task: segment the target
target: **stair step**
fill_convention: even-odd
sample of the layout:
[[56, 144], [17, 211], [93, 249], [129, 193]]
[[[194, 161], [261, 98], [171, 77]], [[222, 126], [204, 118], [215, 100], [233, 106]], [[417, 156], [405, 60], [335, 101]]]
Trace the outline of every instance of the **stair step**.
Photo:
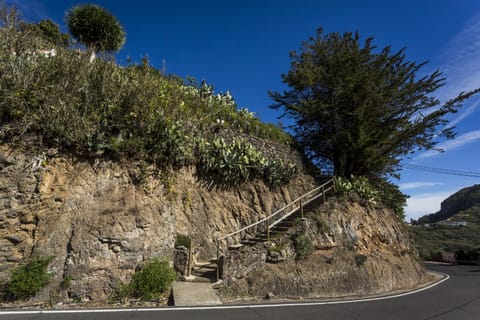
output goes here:
[[257, 236], [254, 240], [258, 242], [263, 242], [267, 240], [267, 236], [265, 235], [261, 235]]
[[256, 241], [253, 239], [244, 239], [246, 240], [242, 240], [241, 243], [241, 244], [246, 245], [254, 245], [258, 243], [258, 241]]
[[187, 281], [198, 282], [215, 282], [217, 279], [217, 269], [218, 267], [216, 263], [200, 263], [202, 264], [197, 264], [193, 266], [191, 273], [191, 278], [187, 279], [185, 280]]
[[272, 234], [279, 235], [285, 234], [289, 231], [287, 230], [271, 230], [270, 233], [270, 235], [274, 235]]
[[203, 277], [203, 274], [194, 274], [192, 271], [192, 275], [187, 277], [188, 276], [184, 276], [180, 278], [180, 281], [194, 283], [212, 283], [211, 279], [207, 277]]
[[228, 248], [230, 250], [237, 250], [242, 247], [244, 246], [244, 245], [240, 243], [241, 244], [237, 244], [229, 245]]
[[[257, 224], [253, 224], [243, 228], [242, 231], [249, 229], [252, 230], [246, 234], [249, 234], [249, 238], [242, 239], [239, 244], [231, 245], [228, 246], [228, 250], [236, 250], [246, 245], [255, 245], [261, 242], [265, 242], [270, 239], [275, 240], [280, 235], [289, 234], [290, 229], [295, 226], [298, 220], [302, 216], [302, 212], [306, 213], [318, 210], [321, 205], [325, 203], [326, 198], [328, 197], [327, 193], [321, 194], [317, 189], [316, 194], [309, 192], [307, 197], [300, 198], [303, 203], [303, 208], [301, 211], [297, 203], [290, 202], [286, 207], [291, 215], [282, 217], [281, 214], [286, 212], [280, 213], [280, 216], [276, 216], [274, 219], [279, 222], [269, 230], [269, 237], [267, 236], [267, 232], [259, 233], [250, 238], [251, 234], [255, 232]], [[331, 179], [324, 182], [319, 190], [324, 190], [328, 188], [332, 188], [334, 181]], [[305, 204], [305, 202], [313, 196], [318, 197]], [[269, 219], [273, 218], [273, 216], [269, 216]]]
[[279, 231], [284, 230], [286, 231], [290, 229], [292, 227], [290, 226], [291, 227], [283, 226], [276, 226], [271, 229], [272, 230], [277, 230]]
[[281, 225], [279, 224], [274, 226], [269, 230], [276, 229], [282, 229], [287, 230], [295, 226], [295, 224], [285, 225]]
[[295, 221], [290, 221], [286, 220], [288, 221], [283, 221], [279, 223], [276, 224], [275, 227], [279, 226], [290, 227], [294, 225], [295, 223]]
[[203, 266], [195, 266], [191, 269], [195, 271], [200, 271], [204, 270], [208, 271], [214, 269], [216, 270], [217, 266], [215, 263], [215, 265], [211, 264], [213, 265]]
[[257, 235], [257, 236], [253, 238], [249, 238], [248, 240], [244, 240], [241, 242], [246, 242], [248, 244], [255, 244], [259, 242], [263, 242], [266, 238], [266, 234], [265, 236]]

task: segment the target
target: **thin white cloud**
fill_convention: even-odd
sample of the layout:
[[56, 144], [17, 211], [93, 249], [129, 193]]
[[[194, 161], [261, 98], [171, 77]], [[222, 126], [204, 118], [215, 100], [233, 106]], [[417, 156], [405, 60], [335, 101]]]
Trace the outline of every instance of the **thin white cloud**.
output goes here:
[[407, 205], [405, 208], [407, 222], [411, 219], [417, 219], [425, 215], [438, 212], [440, 209], [441, 202], [458, 190], [451, 190], [449, 191], [443, 191], [432, 193], [428, 193], [416, 195], [411, 197], [407, 199]]
[[37, 0], [10, 0], [5, 2], [10, 5], [13, 5], [19, 9], [21, 13], [22, 18], [28, 21], [35, 21], [47, 18], [48, 16], [47, 11], [43, 3]]
[[[440, 144], [435, 147], [446, 152], [447, 151], [458, 149], [468, 144], [470, 144], [480, 140], [480, 130], [476, 130], [464, 134], [457, 137], [453, 140], [450, 140]], [[419, 155], [416, 159], [423, 159], [438, 156], [441, 152], [434, 150], [429, 150]]]
[[454, 119], [448, 123], [447, 127], [450, 128], [454, 127], [459, 123], [470, 116], [472, 114], [473, 114], [480, 105], [480, 101], [478, 101], [474, 103], [470, 105], [469, 105], [467, 109], [461, 113]]
[[455, 36], [451, 39], [438, 57], [434, 60], [435, 64], [439, 66], [440, 71], [444, 72], [447, 79], [447, 83], [443, 88], [439, 89], [438, 96], [442, 102], [454, 97], [463, 91], [468, 91], [480, 87], [480, 59], [477, 58], [480, 51], [480, 14], [476, 14], [472, 19], [467, 22], [465, 27]]
[[428, 187], [438, 186], [443, 184], [444, 183], [436, 182], [411, 182], [409, 183], [403, 183], [399, 185], [399, 187], [400, 189], [405, 191], [406, 190], [418, 189]]
[[[480, 59], [478, 59], [480, 51], [480, 12], [466, 23], [464, 28], [450, 40], [439, 55], [434, 60], [434, 65], [438, 66], [447, 78], [447, 82], [445, 86], [439, 89], [436, 96], [443, 102], [455, 97], [461, 92], [465, 92], [480, 87]], [[480, 130], [476, 130], [464, 134], [453, 140], [444, 142], [437, 145], [437, 149], [448, 151], [461, 148], [463, 146], [480, 140]], [[480, 99], [465, 101], [466, 108], [462, 111], [451, 121], [447, 124], [445, 128], [450, 128], [454, 127], [474, 114], [480, 108]], [[440, 155], [442, 152], [435, 150], [430, 150], [420, 154], [416, 159], [424, 159]]]

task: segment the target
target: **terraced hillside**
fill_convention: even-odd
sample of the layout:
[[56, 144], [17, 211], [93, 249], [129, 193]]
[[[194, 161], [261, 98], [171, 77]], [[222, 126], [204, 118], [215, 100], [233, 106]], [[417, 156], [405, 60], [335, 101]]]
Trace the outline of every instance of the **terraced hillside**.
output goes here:
[[412, 227], [417, 249], [423, 258], [437, 260], [441, 259], [442, 252], [453, 252], [457, 254], [457, 259], [462, 260], [476, 260], [478, 257], [478, 253], [480, 245], [480, 185], [476, 185], [462, 189], [442, 202], [441, 209], [438, 213], [428, 215], [420, 218]]

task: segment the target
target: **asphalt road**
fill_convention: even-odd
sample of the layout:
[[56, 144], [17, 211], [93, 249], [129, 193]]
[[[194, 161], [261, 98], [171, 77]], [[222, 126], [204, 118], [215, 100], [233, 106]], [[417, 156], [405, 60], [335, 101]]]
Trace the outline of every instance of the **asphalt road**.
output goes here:
[[450, 279], [430, 289], [410, 295], [383, 300], [345, 303], [341, 304], [307, 304], [292, 306], [252, 306], [227, 308], [223, 306], [219, 309], [199, 309], [189, 310], [174, 308], [143, 311], [92, 312], [84, 313], [66, 313], [28, 314], [0, 315], [0, 319], [11, 320], [29, 320], [58, 319], [75, 320], [82, 319], [91, 320], [95, 319], [116, 320], [185, 319], [226, 319], [230, 320], [241, 319], [273, 319], [277, 320], [324, 319], [353, 319], [357, 320], [368, 319], [394, 320], [403, 319], [441, 320], [452, 319], [459, 320], [480, 319], [480, 266], [435, 266], [428, 269], [449, 274]]

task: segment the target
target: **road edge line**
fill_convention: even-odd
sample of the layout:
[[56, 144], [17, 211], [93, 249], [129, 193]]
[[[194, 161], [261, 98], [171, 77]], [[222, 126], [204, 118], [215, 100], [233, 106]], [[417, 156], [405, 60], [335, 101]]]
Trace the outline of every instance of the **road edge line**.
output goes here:
[[444, 278], [427, 286], [409, 291], [396, 294], [377, 297], [363, 298], [344, 300], [318, 301], [317, 302], [285, 303], [258, 304], [244, 305], [228, 305], [206, 306], [178, 307], [172, 307], [166, 308], [162, 307], [158, 308], [136, 308], [114, 309], [81, 309], [49, 310], [30, 310], [0, 311], [0, 315], [21, 315], [44, 314], [62, 314], [101, 313], [132, 312], [149, 312], [172, 311], [216, 310], [241, 309], [292, 307], [329, 305], [366, 302], [377, 301], [403, 297], [425, 291], [437, 286], [446, 281], [451, 277], [448, 274], [430, 271], [430, 273], [434, 273], [442, 275]]

